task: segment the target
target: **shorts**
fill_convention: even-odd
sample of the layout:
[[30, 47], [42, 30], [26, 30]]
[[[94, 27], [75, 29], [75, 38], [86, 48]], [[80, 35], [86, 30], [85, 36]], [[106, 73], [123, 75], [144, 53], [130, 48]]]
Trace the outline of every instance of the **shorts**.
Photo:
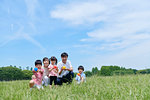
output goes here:
[[43, 86], [41, 85], [34, 84], [33, 88], [43, 89]]

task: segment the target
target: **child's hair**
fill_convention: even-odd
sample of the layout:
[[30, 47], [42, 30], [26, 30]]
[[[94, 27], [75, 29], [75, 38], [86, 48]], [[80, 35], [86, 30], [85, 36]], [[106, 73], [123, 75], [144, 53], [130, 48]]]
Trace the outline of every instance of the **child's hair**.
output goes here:
[[36, 60], [35, 62], [35, 66], [39, 64], [42, 65], [42, 61], [40, 60]]
[[49, 58], [48, 60], [48, 57], [44, 57], [43, 59], [43, 63], [46, 59], [47, 60], [49, 61], [50, 64]]
[[61, 57], [68, 57], [68, 54], [65, 52], [61, 54]]
[[55, 64], [57, 64], [57, 58], [54, 56], [53, 56], [48, 60], [51, 61], [56, 61]]
[[81, 69], [84, 71], [84, 67], [83, 66], [80, 66], [79, 65], [78, 70]]

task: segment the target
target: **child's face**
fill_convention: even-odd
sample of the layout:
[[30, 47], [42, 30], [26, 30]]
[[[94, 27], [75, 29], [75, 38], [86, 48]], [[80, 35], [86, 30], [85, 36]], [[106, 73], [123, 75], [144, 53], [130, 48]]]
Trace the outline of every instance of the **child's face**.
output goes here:
[[41, 69], [42, 65], [41, 64], [37, 64], [36, 67], [36, 68]]
[[48, 67], [49, 65], [49, 60], [48, 59], [43, 62], [44, 66], [44, 67]]
[[84, 71], [81, 69], [78, 70], [80, 74]]
[[51, 64], [53, 65], [57, 62], [55, 60], [51, 60]]
[[66, 55], [65, 57], [61, 57], [63, 63], [66, 63], [67, 62], [67, 58], [68, 58]]

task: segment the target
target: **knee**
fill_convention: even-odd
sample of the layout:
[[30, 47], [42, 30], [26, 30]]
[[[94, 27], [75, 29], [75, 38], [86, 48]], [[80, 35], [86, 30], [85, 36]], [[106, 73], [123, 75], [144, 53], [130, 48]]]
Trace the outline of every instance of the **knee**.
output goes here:
[[28, 83], [33, 84], [34, 84], [34, 81], [32, 80]]
[[74, 72], [72, 71], [70, 71], [71, 76], [74, 77]]

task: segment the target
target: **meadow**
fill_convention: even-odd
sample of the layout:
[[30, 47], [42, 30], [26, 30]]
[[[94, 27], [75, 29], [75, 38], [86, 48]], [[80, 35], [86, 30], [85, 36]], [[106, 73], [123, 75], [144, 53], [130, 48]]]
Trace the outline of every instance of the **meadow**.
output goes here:
[[150, 98], [150, 75], [131, 75], [129, 76], [112, 76], [108, 77], [96, 76], [89, 77], [87, 78], [87, 82], [84, 84], [77, 85], [75, 81], [70, 85], [64, 85], [60, 87], [49, 89], [49, 87], [45, 87], [44, 90], [42, 90], [38, 91], [37, 89], [33, 89], [31, 92], [28, 85], [29, 80], [19, 81], [14, 81], [4, 82], [0, 82], [0, 100], [149, 100]]

